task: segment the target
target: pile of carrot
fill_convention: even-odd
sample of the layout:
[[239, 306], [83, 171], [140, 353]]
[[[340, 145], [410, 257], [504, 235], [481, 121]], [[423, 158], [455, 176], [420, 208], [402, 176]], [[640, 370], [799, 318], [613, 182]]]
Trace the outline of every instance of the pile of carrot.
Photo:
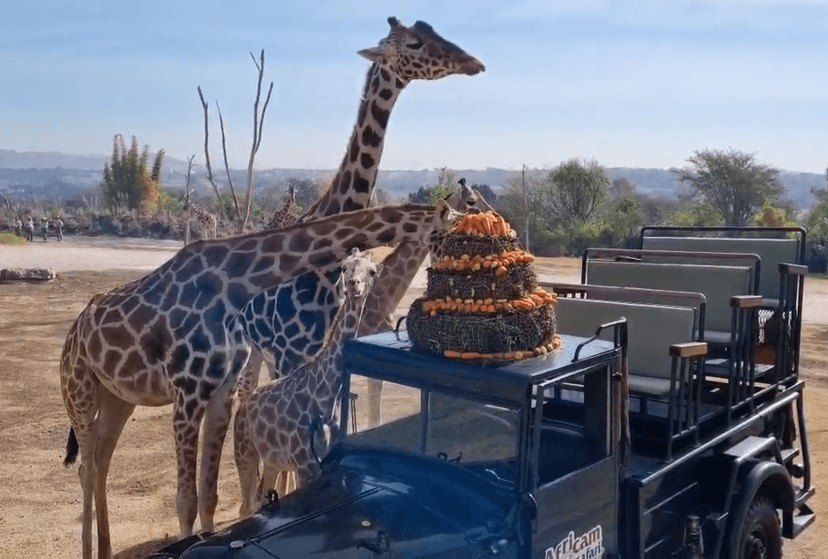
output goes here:
[[432, 268], [436, 270], [454, 270], [463, 271], [467, 270], [476, 271], [487, 268], [494, 268], [497, 276], [503, 275], [508, 271], [508, 267], [516, 263], [528, 263], [534, 261], [534, 256], [524, 251], [516, 250], [511, 251], [504, 251], [497, 255], [493, 254], [484, 256], [479, 255], [471, 256], [467, 254], [462, 255], [459, 259], [450, 256], [446, 256], [441, 260], [433, 264]]
[[555, 352], [560, 348], [561, 342], [561, 338], [554, 335], [554, 339], [548, 343], [531, 350], [504, 352], [489, 353], [473, 352], [462, 352], [454, 350], [444, 350], [443, 355], [448, 358], [471, 360], [483, 359], [488, 360], [501, 360], [514, 361]]
[[465, 299], [447, 297], [443, 300], [427, 300], [422, 303], [422, 311], [436, 317], [438, 311], [442, 310], [447, 311], [478, 312], [492, 313], [497, 311], [518, 309], [523, 310], [529, 310], [544, 304], [556, 304], [557, 296], [540, 288], [529, 296], [519, 299], [510, 301], [505, 299], [495, 300], [490, 298], [484, 299]]
[[508, 223], [500, 216], [490, 211], [465, 215], [460, 222], [451, 232], [456, 233], [464, 233], [470, 235], [501, 236], [510, 236], [512, 231]]

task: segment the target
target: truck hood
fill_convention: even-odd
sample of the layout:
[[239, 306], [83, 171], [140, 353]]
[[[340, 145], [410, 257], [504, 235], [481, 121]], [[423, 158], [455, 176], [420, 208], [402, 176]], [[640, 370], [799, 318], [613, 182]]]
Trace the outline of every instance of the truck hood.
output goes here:
[[449, 554], [454, 557], [478, 557], [495, 541], [514, 538], [510, 512], [515, 502], [514, 489], [440, 459], [384, 449], [349, 448], [341, 443], [335, 446], [325, 459], [322, 475], [306, 487], [262, 508], [258, 513], [188, 548], [181, 556], [185, 558], [238, 557], [377, 557], [386, 552], [395, 557], [443, 557]]

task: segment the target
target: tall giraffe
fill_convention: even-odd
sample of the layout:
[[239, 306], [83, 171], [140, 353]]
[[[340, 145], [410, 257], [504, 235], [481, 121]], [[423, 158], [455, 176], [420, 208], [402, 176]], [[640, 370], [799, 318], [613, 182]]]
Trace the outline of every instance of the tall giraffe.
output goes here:
[[[446, 203], [436, 206], [413, 206], [385, 207], [351, 212], [283, 229], [188, 244], [162, 266], [142, 278], [93, 298], [71, 327], [63, 347], [60, 371], [61, 389], [71, 424], [65, 464], [72, 464], [80, 451], [82, 462], [79, 474], [83, 491], [82, 547], [84, 559], [92, 557], [92, 519], [93, 497], [97, 514], [99, 558], [112, 556], [105, 489], [110, 460], [121, 431], [136, 405], [157, 406], [172, 403], [178, 476], [177, 507], [181, 536], [190, 535], [198, 509], [202, 530], [211, 530], [217, 501], [217, 475], [224, 437], [228, 426], [236, 379], [247, 360], [251, 349], [236, 319], [244, 305], [255, 295], [311, 270], [331, 271], [355, 247], [360, 249], [421, 238], [437, 227], [446, 228], [456, 217]], [[199, 491], [196, 490], [196, 462], [202, 418], [204, 425]]]
[[[341, 388], [342, 374], [342, 350], [345, 341], [355, 336], [359, 326], [364, 303], [382, 265], [373, 263], [368, 255], [356, 251], [342, 263], [343, 272], [340, 277], [341, 293], [338, 297], [342, 303], [319, 352], [290, 374], [256, 389], [251, 396], [241, 403], [234, 420], [234, 453], [239, 474], [242, 496], [241, 515], [245, 516], [253, 512], [254, 506], [262, 504], [262, 497], [274, 484], [279, 473], [295, 471], [297, 487], [301, 487], [318, 473], [318, 464], [314, 456], [315, 425], [335, 430], [335, 404]], [[260, 459], [264, 465], [263, 477], [259, 485], [258, 478]], [[287, 483], [287, 474], [282, 477]]]
[[296, 223], [299, 219], [298, 208], [296, 201], [296, 187], [292, 184], [288, 186], [288, 191], [283, 202], [273, 215], [266, 227], [268, 229], [286, 228]]
[[[394, 328], [393, 315], [429, 252], [433, 255], [442, 243], [445, 233], [441, 231], [433, 231], [428, 243], [413, 241], [400, 242], [395, 248], [383, 261], [383, 268], [365, 302], [363, 314], [358, 333], [359, 337], [387, 331]], [[480, 194], [467, 185], [463, 178], [459, 182], [461, 188], [443, 199], [454, 209], [462, 212], [488, 205]], [[369, 378], [367, 384], [368, 427], [381, 423], [381, 398], [383, 381]]]
[[[358, 53], [372, 62], [367, 74], [357, 118], [345, 155], [329, 189], [300, 217], [300, 223], [333, 214], [369, 207], [381, 156], [390, 113], [400, 93], [412, 80], [434, 80], [456, 74], [474, 75], [486, 70], [483, 64], [452, 43], [442, 38], [426, 23], [419, 21], [409, 28], [393, 17], [388, 19], [390, 30], [388, 36], [379, 41], [378, 46], [362, 50]], [[312, 273], [298, 277], [254, 298], [243, 312], [246, 330], [254, 346], [262, 352], [272, 378], [288, 373], [317, 352], [338, 308], [334, 286], [341, 271], [336, 269], [326, 273]], [[257, 353], [240, 381], [239, 394], [243, 394], [255, 387], [262, 362]]]

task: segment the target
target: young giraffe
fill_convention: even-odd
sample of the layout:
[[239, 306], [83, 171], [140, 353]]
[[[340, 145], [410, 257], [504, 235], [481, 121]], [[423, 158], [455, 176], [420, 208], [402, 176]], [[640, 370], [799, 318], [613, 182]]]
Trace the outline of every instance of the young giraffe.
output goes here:
[[[346, 153], [331, 186], [298, 220], [304, 222], [333, 214], [369, 207], [384, 143], [386, 129], [391, 111], [400, 93], [412, 80], [434, 80], [456, 74], [474, 75], [485, 70], [483, 64], [452, 43], [442, 38], [426, 23], [419, 21], [407, 28], [394, 17], [388, 19], [390, 30], [388, 36], [380, 41], [378, 45], [358, 52], [373, 63], [367, 74], [356, 125], [351, 136]], [[338, 308], [334, 287], [341, 270], [336, 269], [327, 273], [312, 273], [298, 277], [254, 298], [244, 311], [247, 332], [253, 345], [265, 355], [271, 378], [288, 373], [317, 352]], [[241, 398], [256, 386], [262, 361], [258, 358], [252, 359], [240, 382], [239, 393]]]
[[284, 201], [279, 209], [273, 215], [266, 228], [269, 229], [286, 228], [296, 223], [299, 219], [299, 215], [297, 211], [298, 207], [296, 201], [296, 190], [294, 186], [290, 185]]
[[[393, 314], [428, 254], [434, 254], [442, 243], [445, 233], [441, 231], [434, 231], [431, 235], [428, 244], [414, 241], [401, 242], [383, 261], [383, 268], [365, 302], [363, 315], [357, 336], [363, 336], [387, 331], [394, 328]], [[453, 209], [462, 212], [488, 205], [480, 194], [467, 186], [465, 180], [461, 178], [459, 190], [443, 198]], [[367, 379], [368, 427], [381, 423], [381, 398], [383, 382], [375, 379]]]
[[[338, 295], [341, 304], [320, 351], [296, 370], [255, 390], [239, 407], [234, 422], [234, 448], [242, 495], [241, 516], [247, 516], [262, 504], [263, 498], [282, 472], [295, 472], [297, 486], [302, 487], [319, 472], [314, 452], [319, 446], [312, 447], [316, 422], [320, 428], [336, 429], [334, 413], [337, 396], [341, 388], [342, 370], [342, 350], [345, 341], [355, 336], [360, 324], [363, 305], [382, 265], [373, 263], [369, 255], [355, 252], [343, 262], [340, 280], [344, 292]], [[260, 459], [264, 466], [261, 485], [258, 478]], [[286, 475], [281, 476], [287, 482]]]
[[[199, 241], [188, 245], [158, 269], [140, 279], [93, 298], [70, 329], [62, 350], [60, 375], [63, 398], [72, 425], [64, 464], [73, 464], [80, 449], [82, 464], [79, 474], [83, 491], [82, 557], [92, 557], [92, 508], [94, 499], [97, 516], [99, 557], [111, 557], [105, 485], [112, 453], [123, 428], [136, 405], [158, 406], [172, 403], [178, 476], [177, 510], [182, 537], [191, 534], [198, 508], [202, 530], [212, 530], [217, 498], [217, 476], [223, 441], [229, 423], [235, 380], [248, 359], [250, 347], [236, 319], [244, 305], [258, 293], [311, 270], [329, 271], [355, 247], [360, 249], [421, 238], [437, 227], [448, 227], [455, 215], [446, 203], [436, 206], [413, 206], [385, 207], [346, 213], [288, 228], [210, 241]], [[196, 461], [202, 417], [205, 425], [198, 492], [196, 488]]]

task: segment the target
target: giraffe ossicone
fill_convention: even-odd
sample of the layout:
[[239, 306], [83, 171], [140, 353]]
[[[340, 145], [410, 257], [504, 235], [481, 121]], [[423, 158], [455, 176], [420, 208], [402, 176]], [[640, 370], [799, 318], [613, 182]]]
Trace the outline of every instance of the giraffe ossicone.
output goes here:
[[[112, 454], [124, 426], [136, 405], [156, 406], [172, 403], [178, 478], [177, 508], [181, 536], [190, 535], [198, 512], [203, 530], [211, 530], [217, 502], [217, 478], [222, 446], [229, 422], [236, 381], [250, 354], [250, 346], [238, 322], [239, 312], [254, 295], [311, 270], [336, 269], [354, 247], [362, 249], [420, 238], [437, 227], [447, 229], [457, 216], [443, 201], [435, 207], [410, 205], [359, 210], [293, 226], [287, 229], [191, 243], [156, 270], [135, 281], [93, 298], [71, 327], [64, 344], [60, 366], [61, 391], [72, 427], [65, 462], [70, 465], [80, 451], [82, 466], [79, 471], [83, 493], [82, 549], [84, 559], [92, 558], [92, 503], [97, 508], [98, 556], [110, 557], [111, 549], [106, 498], [106, 479]], [[204, 424], [200, 476], [196, 490], [196, 465], [202, 419]]]

